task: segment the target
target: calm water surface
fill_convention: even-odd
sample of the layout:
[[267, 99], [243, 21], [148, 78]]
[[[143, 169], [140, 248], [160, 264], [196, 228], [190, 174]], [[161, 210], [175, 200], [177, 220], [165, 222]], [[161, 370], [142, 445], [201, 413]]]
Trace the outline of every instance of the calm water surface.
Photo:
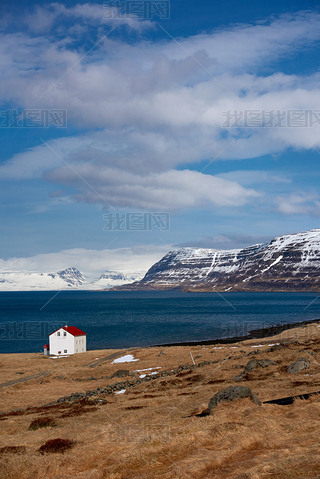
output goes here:
[[39, 352], [48, 340], [48, 334], [63, 325], [75, 325], [87, 333], [87, 349], [112, 348], [121, 348], [133, 346], [145, 346], [168, 343], [223, 338], [247, 334], [250, 330], [272, 325], [320, 318], [320, 300], [317, 293], [226, 293], [222, 295], [215, 293], [141, 292], [107, 292], [68, 291], [59, 293], [55, 292], [0, 292], [0, 352]]

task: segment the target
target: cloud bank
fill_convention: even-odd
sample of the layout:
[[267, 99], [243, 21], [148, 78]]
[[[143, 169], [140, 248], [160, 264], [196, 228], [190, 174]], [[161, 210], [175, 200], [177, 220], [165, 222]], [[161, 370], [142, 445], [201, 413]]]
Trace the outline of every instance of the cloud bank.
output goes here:
[[[231, 111], [312, 110], [320, 104], [319, 73], [301, 76], [282, 73], [266, 74], [265, 67], [306, 47], [313, 47], [320, 38], [320, 14], [307, 12], [284, 16], [256, 25], [240, 25], [186, 38], [173, 39], [170, 33], [152, 22], [135, 19], [121, 19], [119, 27], [104, 17], [102, 5], [88, 3], [68, 8], [61, 4], [55, 3], [44, 7], [38, 7], [23, 18], [13, 20], [16, 25], [28, 25], [28, 32], [10, 30], [10, 18], [3, 19], [0, 37], [0, 64], [4, 73], [0, 87], [0, 97], [4, 106], [9, 103], [26, 108], [65, 108], [68, 113], [68, 125], [83, 130], [78, 134], [41, 142], [35, 147], [16, 155], [0, 166], [0, 179], [17, 180], [38, 178], [70, 188], [70, 196], [74, 201], [106, 204], [116, 208], [164, 209], [171, 210], [195, 207], [237, 207], [254, 202], [260, 193], [238, 181], [213, 175], [201, 170], [218, 159], [247, 159], [282, 152], [289, 148], [310, 150], [320, 148], [319, 120], [307, 127], [249, 128], [244, 129], [223, 127], [224, 112]], [[110, 27], [123, 28], [128, 28], [141, 33], [144, 29], [161, 28], [164, 39], [151, 42], [138, 35], [133, 42], [125, 42], [121, 36], [110, 33]], [[97, 27], [96, 47], [85, 50], [79, 46], [79, 39], [91, 27]], [[281, 212], [290, 213], [290, 208], [279, 205]], [[61, 22], [60, 34], [56, 28]], [[54, 31], [54, 35], [44, 33]]]

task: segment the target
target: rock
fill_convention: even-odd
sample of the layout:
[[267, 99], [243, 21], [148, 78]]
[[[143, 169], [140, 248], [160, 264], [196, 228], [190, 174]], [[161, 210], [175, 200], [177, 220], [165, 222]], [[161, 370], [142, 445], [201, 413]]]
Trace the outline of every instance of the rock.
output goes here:
[[245, 376], [243, 372], [239, 374], [232, 378], [232, 381], [239, 382], [244, 380]]
[[225, 401], [232, 401], [243, 398], [249, 398], [257, 405], [261, 406], [261, 402], [252, 392], [248, 387], [242, 386], [229, 386], [229, 387], [220, 391], [211, 398], [209, 403], [208, 408], [209, 413], [211, 413], [213, 408], [215, 408], [220, 402]]
[[130, 375], [130, 371], [129, 370], [121, 369], [119, 370], [117, 370], [111, 377], [111, 378], [120, 377], [120, 378], [129, 376]]
[[308, 350], [306, 349], [299, 352], [304, 353], [305, 353], [309, 354], [313, 356], [315, 356], [316, 353], [312, 350]]
[[289, 373], [293, 374], [297, 374], [301, 371], [307, 369], [309, 369], [311, 363], [310, 362], [307, 358], [301, 358], [296, 361], [288, 366], [287, 371]]
[[283, 349], [283, 345], [279, 344], [277, 344], [275, 345], [270, 347], [267, 351], [268, 352], [272, 352], [277, 351]]
[[246, 374], [251, 371], [258, 368], [263, 368], [267, 367], [271, 365], [276, 365], [276, 362], [272, 360], [266, 359], [251, 359], [246, 365], [242, 373], [236, 376], [231, 380], [236, 381], [242, 381], [245, 377]]
[[198, 363], [197, 367], [202, 367], [206, 365], [208, 365], [212, 363], [211, 361], [202, 361]]
[[158, 355], [159, 357], [163, 355], [165, 355], [165, 353], [161, 350]]
[[272, 360], [266, 359], [252, 359], [254, 360], [250, 360], [246, 365], [244, 369], [244, 372], [248, 372], [258, 368], [263, 368], [267, 367], [271, 365], [276, 365], [276, 362]]

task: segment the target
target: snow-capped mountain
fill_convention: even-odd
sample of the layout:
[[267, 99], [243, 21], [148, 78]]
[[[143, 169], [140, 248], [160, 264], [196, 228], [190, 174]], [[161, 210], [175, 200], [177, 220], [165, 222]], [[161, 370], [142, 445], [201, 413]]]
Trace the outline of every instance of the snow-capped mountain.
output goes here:
[[0, 291], [14, 291], [69, 290], [89, 289], [92, 290], [106, 289], [123, 284], [139, 280], [143, 277], [143, 274], [126, 274], [115, 272], [105, 272], [96, 280], [88, 282], [85, 276], [76, 268], [71, 267], [55, 273], [28, 272], [12, 271], [6, 271], [0, 272]]
[[88, 289], [107, 289], [129, 283], [134, 283], [132, 282], [138, 281], [142, 279], [144, 275], [143, 273], [138, 273], [128, 274], [111, 271], [107, 271], [101, 275], [99, 279], [88, 284]]
[[260, 244], [242, 249], [226, 250], [202, 249], [189, 247], [171, 251], [149, 269], [144, 278], [140, 281], [118, 289], [179, 289], [187, 291], [320, 291], [320, 229], [278, 237], [267, 244]]
[[85, 277], [75, 268], [71, 267], [61, 271], [54, 273], [27, 272], [11, 271], [0, 272], [0, 291], [15, 291], [38, 290], [48, 290], [77, 289], [85, 285], [86, 281]]

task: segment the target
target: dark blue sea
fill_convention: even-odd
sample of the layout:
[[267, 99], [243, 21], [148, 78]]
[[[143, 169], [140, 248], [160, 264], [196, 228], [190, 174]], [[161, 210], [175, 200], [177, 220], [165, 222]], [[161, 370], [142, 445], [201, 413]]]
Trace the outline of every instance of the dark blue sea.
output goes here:
[[317, 293], [222, 293], [190, 293], [168, 292], [110, 292], [70, 291], [66, 292], [0, 292], [0, 353], [29, 352], [40, 352], [48, 339], [48, 334], [66, 324], [76, 326], [87, 333], [87, 349], [120, 348], [135, 346], [146, 346], [180, 342], [197, 341], [245, 335], [251, 330], [276, 325], [320, 318], [320, 299]]

